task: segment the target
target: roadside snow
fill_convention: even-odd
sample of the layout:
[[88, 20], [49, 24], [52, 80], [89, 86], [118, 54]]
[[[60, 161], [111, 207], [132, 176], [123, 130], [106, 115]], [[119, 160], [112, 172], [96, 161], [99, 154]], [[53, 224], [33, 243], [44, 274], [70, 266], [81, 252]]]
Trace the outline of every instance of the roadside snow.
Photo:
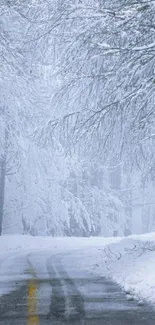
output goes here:
[[87, 255], [87, 259], [81, 264], [80, 255], [78, 258], [79, 262], [78, 267], [87, 269], [87, 270], [98, 275], [112, 278], [115, 281], [126, 291], [127, 297], [130, 300], [135, 299], [139, 301], [139, 304], [143, 304], [143, 300], [153, 304], [155, 303], [155, 233], [146, 235], [131, 236], [120, 241], [116, 243], [113, 243], [106, 247], [94, 249]]

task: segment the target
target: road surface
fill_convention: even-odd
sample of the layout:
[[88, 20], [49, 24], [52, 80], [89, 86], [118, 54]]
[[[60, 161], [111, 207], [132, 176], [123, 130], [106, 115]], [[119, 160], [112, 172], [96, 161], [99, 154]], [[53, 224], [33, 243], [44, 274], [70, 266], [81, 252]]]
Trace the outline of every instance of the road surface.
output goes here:
[[[61, 325], [69, 324], [98, 325], [155, 325], [155, 311], [150, 306], [144, 305], [140, 307], [136, 301], [130, 301], [126, 299], [126, 294], [120, 289], [118, 285], [103, 277], [98, 277], [90, 274], [84, 271], [77, 270], [74, 265], [75, 255], [70, 254], [67, 259], [66, 264], [63, 257], [59, 255], [47, 258], [46, 263], [48, 278], [43, 275], [38, 278], [20, 282], [20, 287], [18, 286], [13, 292], [0, 297], [0, 325], [39, 325]], [[41, 257], [37, 252], [37, 259], [41, 261]]]

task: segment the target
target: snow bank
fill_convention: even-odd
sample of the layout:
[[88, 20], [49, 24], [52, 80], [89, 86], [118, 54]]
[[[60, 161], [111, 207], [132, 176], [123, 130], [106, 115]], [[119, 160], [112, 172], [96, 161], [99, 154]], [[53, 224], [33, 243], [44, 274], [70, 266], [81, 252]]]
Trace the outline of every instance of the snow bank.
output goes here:
[[23, 235], [15, 235], [7, 236], [9, 235], [5, 235], [1, 237], [0, 238], [0, 260], [3, 259], [3, 256], [10, 255], [10, 253], [29, 251], [30, 252], [36, 250], [40, 251], [41, 250], [51, 250], [51, 253], [60, 253], [66, 250], [70, 250], [79, 249], [85, 247], [96, 247], [109, 244], [120, 240], [120, 238], [114, 238], [92, 237], [87, 238], [67, 237], [47, 237], [37, 236], [35, 237]]
[[99, 275], [106, 276], [111, 278], [119, 284], [126, 292], [128, 299], [137, 299], [140, 303], [145, 300], [150, 303], [155, 304], [155, 233], [150, 234], [140, 235], [138, 236], [134, 235], [120, 241], [116, 243], [113, 243], [106, 247], [95, 249], [90, 253], [86, 261], [84, 262], [82, 267], [84, 267]]

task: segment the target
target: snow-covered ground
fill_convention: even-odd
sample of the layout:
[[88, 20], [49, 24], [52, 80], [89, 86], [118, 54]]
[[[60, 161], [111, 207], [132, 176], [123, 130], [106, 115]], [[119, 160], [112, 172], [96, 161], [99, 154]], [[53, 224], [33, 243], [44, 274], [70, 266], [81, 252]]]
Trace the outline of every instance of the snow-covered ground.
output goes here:
[[[47, 276], [45, 260], [50, 256], [62, 253], [64, 254], [64, 265], [67, 261], [68, 253], [73, 252], [78, 270], [86, 270], [100, 276], [104, 276], [109, 277], [121, 285], [126, 292], [128, 299], [138, 299], [141, 304], [144, 299], [153, 304], [155, 303], [155, 233], [150, 234], [131, 236], [127, 238], [65, 238], [38, 237], [22, 236], [4, 236], [0, 238], [0, 295], [1, 295], [13, 289], [13, 280], [17, 284], [22, 279], [30, 276], [28, 269], [33, 263], [33, 268], [37, 274], [43, 274]], [[35, 255], [40, 257], [35, 259]]]
[[125, 290], [127, 295], [127, 299], [136, 299], [141, 304], [146, 301], [154, 305], [155, 301], [155, 233], [149, 233], [151, 234], [140, 235], [136, 236], [136, 235], [126, 238], [122, 238], [119, 242], [111, 244], [105, 247], [96, 249], [95, 247], [87, 256], [87, 260], [86, 258], [82, 265], [80, 257], [78, 257], [79, 263], [79, 267], [87, 269], [93, 273], [102, 276], [110, 277], [116, 282]]

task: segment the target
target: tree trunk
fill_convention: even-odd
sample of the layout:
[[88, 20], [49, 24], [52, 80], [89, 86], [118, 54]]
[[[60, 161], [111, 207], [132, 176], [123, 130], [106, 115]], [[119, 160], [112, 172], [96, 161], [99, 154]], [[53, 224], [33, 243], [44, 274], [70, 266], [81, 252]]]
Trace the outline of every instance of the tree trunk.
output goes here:
[[4, 154], [1, 156], [0, 161], [0, 236], [2, 235], [3, 217], [4, 204], [5, 186], [6, 168], [7, 149], [8, 141], [8, 132], [5, 128], [5, 137], [4, 150]]
[[6, 161], [5, 157], [3, 157], [1, 158], [0, 167], [0, 174], [1, 172], [0, 181], [0, 237], [2, 233], [3, 216], [4, 200], [5, 184], [5, 175], [6, 165]]

